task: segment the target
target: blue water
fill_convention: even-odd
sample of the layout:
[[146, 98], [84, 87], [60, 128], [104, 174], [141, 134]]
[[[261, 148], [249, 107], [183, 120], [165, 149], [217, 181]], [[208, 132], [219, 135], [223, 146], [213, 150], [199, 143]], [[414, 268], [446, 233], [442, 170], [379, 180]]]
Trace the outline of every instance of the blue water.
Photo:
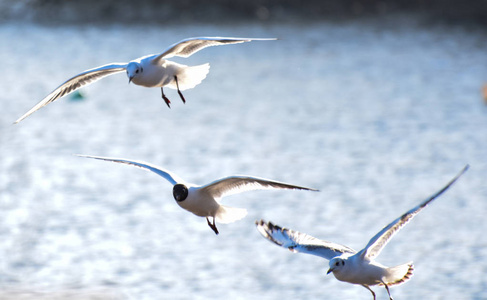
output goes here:
[[[1, 85], [0, 104], [0, 298], [6, 299], [13, 294], [45, 293], [46, 299], [74, 290], [80, 299], [365, 299], [372, 297], [366, 289], [337, 281], [332, 275], [324, 276], [329, 263], [317, 257], [292, 253], [268, 242], [255, 230], [254, 221], [260, 218], [359, 250], [385, 225], [445, 185], [468, 162], [472, 167], [462, 179], [416, 218], [388, 244], [377, 260], [389, 267], [414, 260], [416, 274], [408, 283], [390, 289], [395, 299], [484, 299], [487, 288], [487, 239], [484, 234], [487, 209], [487, 106], [482, 96], [482, 86], [487, 83], [487, 39], [484, 33], [467, 28], [443, 26], [422, 26], [406, 20], [382, 22], [365, 20], [339, 23], [286, 24], [221, 26], [202, 25], [166, 26], [137, 25], [44, 27], [30, 24], [3, 24], [0, 28]], [[274, 42], [258, 42], [205, 49], [189, 58], [174, 61], [191, 65], [210, 62], [210, 73], [201, 85], [184, 93], [188, 103], [183, 106], [174, 90], [165, 90], [174, 105], [168, 110], [158, 90], [129, 85], [125, 74], [113, 75], [83, 89], [83, 100], [62, 99], [43, 108], [16, 126], [11, 124], [63, 81], [83, 70], [111, 62], [123, 62], [147, 54], [160, 52], [171, 44], [187, 37], [204, 35], [281, 38]], [[227, 175], [246, 174], [317, 188], [322, 192], [274, 191], [249, 192], [224, 199], [226, 205], [248, 208], [249, 214], [243, 221], [219, 226], [220, 236], [215, 236], [204, 220], [179, 208], [173, 199], [170, 184], [154, 174], [128, 166], [80, 158], [72, 154], [100, 155], [142, 160], [167, 168], [190, 182], [202, 184]], [[388, 298], [384, 288], [374, 288], [379, 300]]]

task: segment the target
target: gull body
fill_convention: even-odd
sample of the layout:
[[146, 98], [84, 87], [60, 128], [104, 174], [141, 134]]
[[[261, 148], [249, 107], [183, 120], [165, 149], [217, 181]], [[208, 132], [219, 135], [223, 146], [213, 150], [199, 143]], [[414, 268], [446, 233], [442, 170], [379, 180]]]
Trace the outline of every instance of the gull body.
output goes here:
[[[94, 156], [80, 155], [78, 156], [96, 159], [131, 165], [151, 171], [161, 176], [170, 182], [173, 186], [173, 196], [179, 206], [184, 209], [200, 217], [205, 217], [210, 228], [217, 234], [219, 233], [214, 221], [222, 223], [231, 223], [245, 217], [247, 213], [246, 209], [226, 206], [220, 204], [219, 201], [223, 197], [247, 191], [256, 190], [283, 189], [301, 190], [318, 191], [313, 189], [271, 180], [249, 176], [231, 176], [216, 180], [208, 184], [201, 186], [186, 182], [175, 174], [169, 171], [145, 162], [123, 159]], [[213, 218], [211, 223], [209, 218]]]
[[169, 58], [176, 56], [186, 58], [199, 51], [207, 47], [213, 46], [233, 44], [248, 42], [258, 40], [264, 41], [269, 40], [275, 40], [275, 38], [244, 38], [222, 37], [197, 37], [185, 39], [172, 45], [162, 53], [149, 55], [138, 58], [126, 63], [111, 63], [87, 70], [67, 80], [50, 93], [31, 109], [14, 122], [18, 123], [42, 107], [66, 95], [71, 93], [84, 86], [110, 75], [122, 72], [126, 72], [129, 82], [145, 87], [160, 87], [162, 97], [169, 108], [171, 103], [164, 93], [163, 88], [166, 86], [173, 89], [176, 89], [182, 101], [187, 102], [181, 92], [182, 91], [193, 88], [200, 83], [205, 78], [209, 71], [209, 63], [196, 66], [188, 66], [167, 60]]
[[[159, 60], [157, 64], [153, 63], [157, 60], [158, 55], [148, 55], [132, 61], [127, 64], [126, 69], [126, 73], [130, 83], [145, 87], [162, 87], [166, 86], [177, 90], [179, 86], [179, 91], [183, 91], [194, 87], [204, 79], [209, 71], [209, 63], [190, 67], [186, 65], [180, 64], [167, 60]], [[176, 85], [176, 77], [178, 83]]]
[[389, 289], [390, 286], [402, 284], [411, 278], [414, 268], [411, 262], [392, 267], [387, 267], [375, 261], [374, 258], [379, 255], [382, 250], [392, 237], [433, 200], [439, 196], [445, 191], [468, 169], [468, 165], [463, 168], [461, 172], [439, 191], [386, 226], [369, 241], [365, 248], [358, 252], [346, 246], [318, 239], [309, 235], [275, 225], [273, 223], [262, 220], [256, 222], [257, 230], [268, 240], [280, 246], [287, 248], [293, 252], [298, 252], [312, 254], [329, 260], [329, 270], [326, 274], [333, 273], [336, 279], [345, 282], [361, 285], [369, 290], [372, 294], [374, 300], [377, 298], [370, 286], [383, 285], [386, 289], [391, 300], [392, 298]]

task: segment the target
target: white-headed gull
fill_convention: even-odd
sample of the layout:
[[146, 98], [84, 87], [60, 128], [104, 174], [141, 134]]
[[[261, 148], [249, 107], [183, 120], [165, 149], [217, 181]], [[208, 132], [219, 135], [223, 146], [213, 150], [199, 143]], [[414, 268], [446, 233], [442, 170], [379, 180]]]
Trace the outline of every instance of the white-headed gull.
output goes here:
[[87, 70], [69, 79], [59, 86], [15, 122], [18, 123], [42, 107], [88, 84], [110, 75], [125, 71], [130, 82], [145, 87], [160, 87], [163, 99], [169, 107], [171, 102], [165, 95], [163, 91], [164, 86], [171, 88], [176, 89], [182, 101], [185, 103], [185, 99], [180, 91], [193, 88], [200, 83], [206, 76], [209, 71], [209, 63], [196, 66], [188, 66], [179, 64], [166, 59], [176, 56], [186, 58], [206, 47], [241, 43], [259, 40], [261, 41], [272, 40], [277, 40], [274, 38], [244, 38], [222, 37], [196, 37], [185, 39], [172, 45], [166, 50], [159, 54], [154, 54], [141, 57], [126, 63], [114, 63], [108, 64]]
[[[247, 213], [246, 209], [240, 208], [230, 207], [219, 204], [219, 200], [223, 197], [247, 191], [256, 190], [283, 189], [305, 190], [318, 191], [318, 190], [261, 178], [246, 176], [231, 176], [217, 180], [205, 185], [200, 186], [186, 182], [173, 173], [145, 162], [122, 159], [95, 156], [79, 155], [79, 156], [131, 165], [151, 171], [161, 176], [170, 182], [173, 186], [173, 196], [179, 206], [188, 211], [200, 217], [206, 217], [207, 222], [211, 229], [218, 235], [218, 231], [215, 224], [215, 220], [224, 224], [233, 222], [242, 219]], [[212, 217], [212, 223], [208, 218]]]
[[387, 267], [379, 263], [374, 261], [392, 237], [426, 206], [445, 191], [468, 169], [468, 165], [463, 168], [461, 172], [439, 191], [386, 226], [369, 241], [365, 248], [358, 252], [346, 246], [318, 239], [309, 235], [278, 226], [262, 220], [256, 222], [258, 231], [267, 239], [280, 246], [287, 248], [293, 252], [300, 252], [315, 255], [330, 260], [328, 274], [332, 272], [337, 280], [361, 285], [369, 290], [376, 300], [375, 292], [369, 287], [376, 285], [383, 285], [386, 289], [391, 300], [392, 299], [389, 289], [390, 286], [401, 284], [406, 281], [412, 276], [413, 270], [412, 262], [392, 267]]

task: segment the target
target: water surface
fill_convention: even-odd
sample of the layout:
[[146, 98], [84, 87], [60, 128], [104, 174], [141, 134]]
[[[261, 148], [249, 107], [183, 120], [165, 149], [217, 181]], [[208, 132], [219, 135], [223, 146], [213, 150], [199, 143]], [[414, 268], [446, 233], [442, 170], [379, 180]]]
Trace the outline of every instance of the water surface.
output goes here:
[[[378, 258], [381, 263], [392, 266], [414, 260], [416, 274], [410, 282], [390, 290], [396, 299], [483, 299], [487, 285], [487, 239], [484, 235], [487, 191], [487, 109], [480, 92], [487, 79], [487, 40], [483, 33], [454, 27], [429, 27], [391, 22], [358, 21], [347, 23], [334, 23], [219, 26], [201, 25], [173, 26], [71, 26], [59, 28], [7, 23], [0, 27], [1, 52], [2, 62], [0, 103], [0, 286], [7, 291], [101, 291], [104, 299], [365, 299], [371, 294], [362, 287], [339, 282], [326, 273], [328, 262], [312, 256], [293, 254], [264, 240], [255, 229], [254, 221], [261, 218], [332, 241], [360, 249], [385, 225], [447, 183], [468, 162], [472, 167], [463, 178], [401, 231]], [[18, 125], [11, 124], [59, 84], [83, 70], [111, 62], [123, 62], [146, 54], [162, 52], [168, 45], [187, 37], [204, 35], [259, 37], [277, 37], [281, 40], [208, 48], [189, 58], [174, 60], [187, 64], [211, 63], [210, 73], [201, 85], [184, 93], [188, 103], [183, 106], [174, 90], [165, 91], [174, 104], [168, 110], [158, 90], [129, 85], [124, 74], [114, 75], [81, 90], [86, 97], [81, 102], [64, 98], [38, 111]], [[77, 153], [143, 160], [167, 168], [188, 181], [200, 184], [232, 174], [253, 175], [321, 189], [321, 193], [262, 191], [226, 197], [224, 204], [247, 208], [250, 214], [240, 222], [219, 226], [221, 234], [216, 237], [203, 220], [179, 208], [172, 198], [170, 185], [159, 176], [133, 167], [75, 157]], [[387, 297], [384, 288], [375, 288], [379, 300]]]

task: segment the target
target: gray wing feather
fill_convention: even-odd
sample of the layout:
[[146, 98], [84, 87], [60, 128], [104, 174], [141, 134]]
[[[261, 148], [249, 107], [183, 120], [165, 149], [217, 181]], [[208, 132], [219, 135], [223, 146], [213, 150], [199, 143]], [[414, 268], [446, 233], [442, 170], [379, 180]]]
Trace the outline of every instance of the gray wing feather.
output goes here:
[[166, 50], [161, 54], [154, 58], [153, 61], [155, 64], [159, 64], [164, 59], [170, 58], [176, 56], [186, 58], [199, 51], [207, 47], [215, 46], [248, 42], [255, 40], [276, 40], [273, 38], [268, 39], [264, 38], [263, 39], [253, 38], [244, 38], [222, 37], [195, 37], [191, 38], [185, 39], [177, 43], [172, 45]]
[[107, 65], [101, 66], [93, 69], [87, 70], [69, 79], [59, 86], [37, 104], [25, 114], [15, 121], [15, 125], [36, 111], [46, 105], [88, 84], [98, 80], [102, 78], [125, 70], [126, 64], [109, 64]]
[[184, 183], [184, 181], [175, 174], [154, 165], [148, 163], [123, 159], [103, 157], [96, 156], [82, 155], [77, 155], [82, 157], [108, 161], [126, 164], [130, 165], [151, 171], [163, 177], [167, 180], [173, 185], [180, 183]]
[[413, 208], [395, 220], [385, 227], [371, 239], [365, 248], [361, 250], [363, 258], [371, 260], [375, 257], [379, 255], [382, 250], [394, 235], [416, 216], [421, 210], [425, 208], [428, 204], [434, 200], [449, 188], [469, 167], [467, 164], [449, 183], [440, 190], [434, 194], [417, 206]]
[[264, 219], [256, 222], [257, 229], [261, 234], [264, 237], [270, 241], [293, 252], [305, 253], [315, 255], [329, 260], [344, 253], [356, 254], [356, 251], [346, 246], [318, 239], [306, 234], [295, 231], [275, 225], [270, 222], [265, 223]]
[[231, 195], [236, 194], [247, 191], [258, 190], [283, 189], [305, 190], [314, 191], [318, 191], [318, 190], [310, 188], [298, 186], [271, 180], [261, 178], [246, 176], [232, 176], [217, 180], [211, 183], [201, 187], [202, 190], [206, 191], [216, 199]]

